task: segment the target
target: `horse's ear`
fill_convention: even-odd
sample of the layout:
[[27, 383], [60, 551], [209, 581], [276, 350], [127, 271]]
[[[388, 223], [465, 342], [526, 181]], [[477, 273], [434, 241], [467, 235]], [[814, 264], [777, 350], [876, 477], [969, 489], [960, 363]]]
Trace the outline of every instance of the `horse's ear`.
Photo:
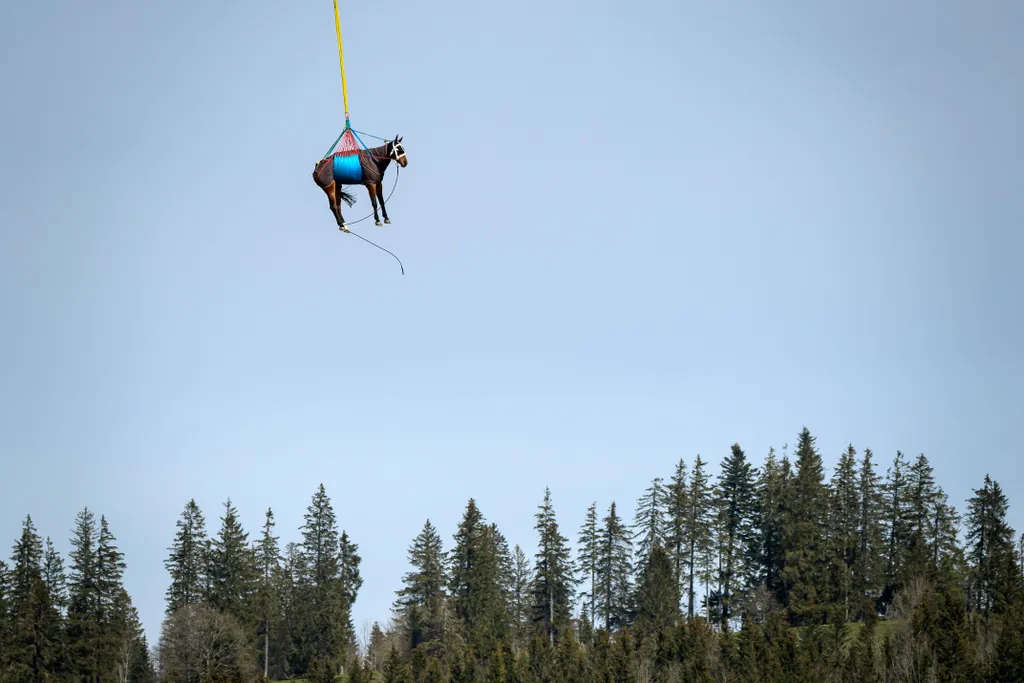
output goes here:
[[401, 137], [399, 137], [398, 140], [398, 142], [401, 142], [403, 138]]

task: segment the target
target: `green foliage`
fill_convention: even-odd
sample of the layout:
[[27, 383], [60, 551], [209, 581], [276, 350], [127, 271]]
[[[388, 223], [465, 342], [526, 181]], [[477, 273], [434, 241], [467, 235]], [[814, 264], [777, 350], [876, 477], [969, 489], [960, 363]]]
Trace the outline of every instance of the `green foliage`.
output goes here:
[[446, 557], [438, 530], [427, 520], [409, 548], [409, 564], [394, 602], [395, 619], [389, 628], [374, 622], [367, 649], [357, 648], [351, 610], [362, 588], [360, 549], [339, 524], [323, 484], [314, 493], [296, 542], [280, 544], [269, 508], [257, 539], [249, 540], [238, 512], [228, 499], [215, 537], [207, 538], [202, 512], [193, 500], [186, 505], [169, 548], [167, 606], [154, 661], [123, 579], [127, 564], [106, 518], [84, 509], [76, 516], [67, 562], [27, 517], [8, 564], [0, 561], [0, 683], [44, 681], [55, 683], [155, 683], [158, 665], [162, 683], [249, 683], [266, 678], [341, 683], [641, 683], [885, 682], [938, 681], [985, 683], [1024, 678], [1024, 550], [1008, 522], [1009, 502], [998, 483], [987, 477], [968, 502], [963, 546], [958, 539], [960, 519], [923, 454], [909, 464], [899, 451], [883, 483], [875, 471], [872, 450], [845, 449], [829, 477], [808, 429], [800, 431], [794, 465], [771, 450], [759, 471], [735, 443], [715, 477], [702, 459], [676, 462], [667, 486], [657, 475], [639, 500], [633, 535], [623, 524], [614, 501], [600, 520], [596, 502], [588, 506], [575, 553], [559, 529], [549, 488], [535, 515], [535, 548], [515, 545], [469, 500]]

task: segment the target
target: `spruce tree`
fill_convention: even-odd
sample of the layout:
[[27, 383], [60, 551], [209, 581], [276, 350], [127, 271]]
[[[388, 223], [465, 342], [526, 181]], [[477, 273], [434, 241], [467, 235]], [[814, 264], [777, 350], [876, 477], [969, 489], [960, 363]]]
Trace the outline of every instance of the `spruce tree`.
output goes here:
[[597, 572], [599, 589], [597, 604], [598, 614], [604, 619], [604, 627], [609, 631], [614, 631], [629, 624], [631, 619], [631, 591], [630, 578], [633, 572], [632, 563], [632, 546], [630, 536], [617, 513], [616, 504], [612, 502], [599, 534], [600, 548], [599, 563]]
[[666, 547], [672, 562], [674, 574], [682, 597], [687, 576], [685, 569], [688, 561], [688, 551], [687, 522], [689, 511], [689, 483], [685, 459], [680, 458], [667, 488], [666, 515], [667, 519], [666, 540]]
[[204, 598], [204, 589], [207, 583], [206, 558], [207, 539], [204, 516], [193, 498], [186, 505], [181, 517], [176, 524], [178, 530], [171, 547], [165, 565], [172, 579], [166, 593], [166, 605], [165, 612], [168, 616], [181, 607], [200, 604]]
[[317, 662], [331, 670], [337, 670], [347, 661], [348, 627], [344, 605], [338, 582], [341, 565], [339, 554], [339, 537], [336, 518], [330, 499], [322, 482], [315, 492], [304, 516], [304, 524], [301, 529], [303, 539], [301, 549], [303, 575], [301, 579], [302, 593], [302, 634], [299, 663], [303, 670]]
[[514, 635], [513, 644], [516, 650], [524, 641], [524, 628], [528, 618], [531, 601], [531, 590], [533, 583], [533, 574], [526, 554], [517, 543], [513, 552], [513, 566], [512, 603], [510, 607], [510, 616]]
[[784, 496], [785, 492], [782, 467], [776, 458], [774, 448], [770, 449], [759, 477], [758, 486], [759, 560], [758, 582], [763, 584], [771, 594], [778, 598], [783, 594], [781, 575], [784, 564]]
[[827, 554], [824, 534], [827, 510], [827, 490], [824, 483], [824, 469], [821, 457], [815, 447], [815, 439], [805, 426], [799, 435], [796, 453], [796, 475], [793, 481], [786, 526], [786, 565], [783, 572], [789, 599], [788, 605], [794, 626], [823, 621], [825, 607], [831, 598], [827, 574], [824, 570]]
[[11, 559], [12, 567], [9, 582], [9, 633], [5, 656], [7, 668], [8, 680], [29, 683], [49, 681], [57, 668], [60, 656], [61, 618], [47, 589], [43, 573], [43, 543], [29, 514], [23, 523], [21, 536], [14, 545]]
[[56, 549], [50, 537], [46, 537], [43, 565], [44, 582], [51, 597], [52, 602], [62, 617], [67, 607], [67, 587], [64, 560]]
[[584, 587], [580, 593], [580, 597], [589, 609], [589, 614], [594, 615], [597, 597], [597, 573], [599, 550], [599, 542], [597, 504], [593, 502], [587, 509], [585, 520], [580, 529], [578, 541], [579, 546], [576, 566]]
[[688, 572], [688, 618], [693, 620], [695, 607], [695, 581], [701, 566], [707, 565], [713, 549], [715, 514], [712, 490], [709, 477], [705, 469], [706, 464], [698, 453], [691, 475], [688, 497], [689, 507], [686, 522], [686, 534], [689, 543], [687, 564]]
[[465, 625], [470, 642], [480, 650], [488, 649], [501, 634], [500, 624], [507, 622], [500, 590], [500, 566], [492, 528], [486, 522], [472, 497], [468, 502], [461, 522], [455, 535], [455, 542], [449, 557], [449, 588], [454, 615]]
[[669, 554], [662, 545], [657, 545], [650, 553], [638, 579], [636, 595], [636, 626], [641, 633], [669, 635], [676, 624], [679, 616], [679, 589]]
[[850, 621], [853, 614], [857, 612], [862, 601], [855, 595], [854, 576], [859, 551], [860, 533], [860, 511], [861, 503], [857, 477], [856, 451], [851, 443], [841, 456], [832, 480], [830, 501], [829, 524], [830, 551], [837, 602], [844, 616], [844, 621]]
[[632, 526], [633, 541], [635, 553], [635, 567], [640, 571], [647, 563], [647, 558], [654, 547], [665, 545], [667, 534], [667, 522], [666, 517], [667, 495], [662, 478], [658, 477], [652, 480], [651, 484], [637, 501], [634, 524]]
[[264, 678], [269, 678], [272, 628], [276, 626], [276, 620], [280, 618], [280, 571], [281, 555], [277, 537], [273, 533], [276, 524], [272, 510], [268, 508], [266, 512], [262, 535], [255, 549], [255, 564], [258, 574], [254, 598], [256, 615], [259, 621], [258, 633], [261, 637], [260, 651]]
[[887, 607], [902, 588], [906, 579], [905, 567], [910, 539], [912, 513], [910, 506], [907, 476], [908, 465], [902, 452], [897, 450], [896, 457], [888, 470], [883, 488], [884, 513], [883, 524], [885, 545], [884, 549], [885, 567], [885, 586], [881, 602], [883, 607]]
[[1006, 520], [1008, 501], [999, 484], [986, 474], [982, 488], [974, 490], [974, 494], [968, 501], [967, 531], [966, 535], [971, 584], [972, 602], [975, 610], [987, 616], [991, 612], [1003, 612], [1014, 596], [1015, 588], [1019, 585], [1020, 577], [1017, 571], [1014, 544], [1015, 533]]
[[859, 619], [869, 614], [877, 615], [876, 602], [880, 596], [884, 580], [883, 551], [884, 547], [882, 519], [883, 501], [880, 485], [880, 478], [875, 469], [872, 450], [865, 449], [858, 474], [858, 496], [859, 506], [857, 554], [853, 570], [852, 593], [856, 602], [856, 612]]
[[908, 471], [907, 484], [908, 506], [908, 528], [906, 554], [904, 572], [909, 577], [925, 577], [933, 567], [934, 549], [930, 544], [930, 530], [938, 502], [939, 494], [934, 480], [933, 469], [924, 454], [920, 454]]
[[446, 597], [447, 578], [445, 564], [445, 556], [441, 536], [428, 518], [421, 531], [413, 541], [408, 550], [408, 558], [412, 570], [403, 576], [403, 588], [398, 591], [395, 603], [395, 612], [399, 615], [407, 618], [410, 607], [416, 607], [424, 617], [426, 624], [426, 640], [439, 639], [443, 623], [443, 604]]
[[354, 645], [355, 640], [355, 629], [352, 614], [352, 610], [364, 581], [360, 571], [361, 559], [358, 546], [343, 529], [339, 542], [339, 571], [338, 584], [344, 621], [349, 641]]
[[757, 574], [757, 568], [750, 565], [757, 555], [758, 538], [754, 530], [756, 503], [755, 473], [739, 444], [732, 444], [730, 456], [723, 462], [718, 491], [722, 520], [723, 542], [720, 546], [722, 561], [720, 576], [722, 599], [722, 622], [724, 627], [732, 615], [732, 606], [734, 594], [746, 588]]
[[532, 621], [542, 627], [552, 643], [568, 627], [575, 591], [572, 563], [568, 540], [560, 533], [551, 497], [550, 489], [546, 488], [543, 502], [535, 516], [536, 520], [535, 528], [539, 537], [535, 563], [532, 597]]
[[225, 509], [218, 535], [212, 540], [208, 569], [211, 585], [209, 602], [212, 607], [231, 616], [241, 624], [247, 624], [251, 619], [251, 600], [257, 585], [257, 568], [254, 554], [248, 543], [248, 534], [244, 531], [236, 509], [229, 498], [224, 504]]

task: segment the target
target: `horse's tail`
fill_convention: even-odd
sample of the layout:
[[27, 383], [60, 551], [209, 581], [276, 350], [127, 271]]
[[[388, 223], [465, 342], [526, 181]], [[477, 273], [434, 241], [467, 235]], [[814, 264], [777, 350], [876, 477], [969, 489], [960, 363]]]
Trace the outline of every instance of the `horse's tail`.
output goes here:
[[342, 186], [339, 191], [340, 199], [345, 202], [349, 207], [353, 206], [356, 201], [356, 197], [351, 193], [346, 191]]

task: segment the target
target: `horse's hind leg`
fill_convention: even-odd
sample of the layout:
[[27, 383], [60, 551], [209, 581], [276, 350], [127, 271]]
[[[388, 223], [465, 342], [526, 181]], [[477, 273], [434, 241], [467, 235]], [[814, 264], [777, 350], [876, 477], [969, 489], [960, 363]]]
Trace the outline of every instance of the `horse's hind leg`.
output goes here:
[[376, 194], [379, 199], [383, 217], [384, 219], [384, 223], [389, 224], [391, 223], [386, 210], [385, 202], [382, 189], [382, 184], [378, 184], [376, 187]]
[[328, 196], [332, 212], [335, 216], [339, 229], [345, 232], [350, 232], [345, 222], [341, 210], [341, 201], [340, 197], [341, 187], [338, 183], [332, 182], [329, 186], [325, 188], [325, 192]]
[[379, 185], [367, 183], [366, 185], [371, 201], [373, 208], [373, 214], [376, 226], [382, 226], [378, 214], [378, 205], [377, 201], [376, 190], [379, 186]]

